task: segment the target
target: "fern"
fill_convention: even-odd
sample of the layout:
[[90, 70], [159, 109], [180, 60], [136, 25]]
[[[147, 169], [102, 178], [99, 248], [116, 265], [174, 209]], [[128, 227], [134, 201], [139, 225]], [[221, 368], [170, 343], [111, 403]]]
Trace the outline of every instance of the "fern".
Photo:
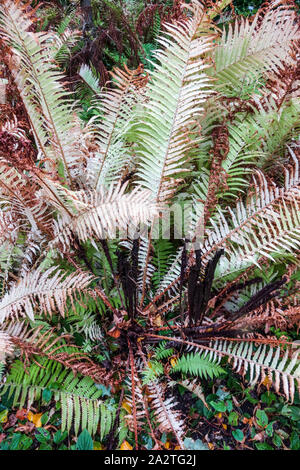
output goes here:
[[[155, 66], [155, 70], [152, 75], [153, 79], [146, 98], [151, 102], [151, 106], [145, 106], [142, 110], [142, 125], [137, 129], [136, 134], [139, 141], [138, 153], [140, 157], [138, 172], [140, 183], [152, 192], [154, 201], [163, 202], [169, 200], [184, 173], [188, 153], [191, 148], [191, 142], [182, 136], [182, 128], [189, 129], [196, 116], [200, 116], [203, 111], [202, 103], [210, 94], [211, 81], [204, 72], [207, 66], [204, 60], [205, 54], [213, 47], [213, 35], [210, 30], [210, 26], [201, 5], [193, 0], [194, 16], [185, 23], [174, 27], [166, 24], [167, 35], [158, 39], [158, 43], [166, 49], [156, 54], [156, 59], [160, 64]], [[204, 30], [208, 32], [206, 36], [200, 36], [199, 32]], [[170, 87], [166, 87], [166, 78]], [[195, 75], [195, 70], [201, 72]]]
[[174, 353], [174, 350], [172, 348], [168, 348], [167, 345], [167, 343], [163, 341], [155, 350], [155, 357], [159, 360], [167, 359], [169, 357]]
[[148, 384], [151, 382], [155, 381], [158, 377], [162, 375], [164, 371], [163, 366], [159, 361], [155, 360], [149, 362], [147, 366], [143, 371], [143, 384]]
[[[8, 105], [10, 117], [0, 128], [0, 363], [6, 361], [7, 377], [1, 388], [15, 406], [30, 407], [48, 394], [61, 410], [62, 429], [77, 433], [84, 429], [94, 436], [100, 427], [100, 440], [107, 439], [109, 448], [134, 439], [136, 449], [143, 448], [145, 433], [151, 437], [155, 449], [161, 449], [161, 433], [171, 433], [182, 450], [187, 440], [186, 420], [175, 399], [175, 382], [204, 401], [202, 381], [222, 376], [227, 361], [253, 385], [265, 384], [293, 403], [299, 386], [299, 355], [288, 342], [268, 336], [270, 325], [288, 328], [299, 320], [297, 267], [299, 246], [299, 114], [298, 67], [295, 49], [300, 34], [294, 11], [285, 1], [269, 2], [250, 19], [235, 18], [219, 30], [218, 24], [226, 20], [229, 0], [201, 4], [198, 0], [168, 6], [169, 25], [156, 16], [151, 34], [161, 30], [154, 46], [144, 48], [152, 56], [146, 72], [142, 64], [134, 70], [116, 68], [110, 73], [111, 81], [100, 87], [108, 76], [106, 70], [98, 76], [86, 55], [78, 74], [94, 93], [91, 106], [82, 99], [75, 103], [76, 90], [59, 69], [72, 51], [82, 57], [76, 31], [67, 31], [70, 16], [59, 25], [58, 31], [36, 32], [33, 13], [25, 2], [2, 0], [0, 8], [0, 35], [5, 47], [4, 62], [10, 71], [8, 81], [16, 84], [22, 100]], [[112, 16], [110, 34], [115, 45], [120, 41], [115, 25], [125, 28], [136, 46], [136, 61], [142, 49], [129, 18], [120, 8], [105, 0]], [[184, 209], [184, 239], [175, 241], [182, 224], [174, 215], [165, 231], [166, 214], [174, 212], [174, 205]], [[126, 48], [111, 49], [106, 43], [102, 56], [114, 60], [129, 57]], [[97, 25], [102, 28], [102, 17], [95, 15]], [[94, 48], [89, 36], [84, 40]]]
[[76, 436], [80, 429], [87, 429], [92, 435], [96, 434], [99, 423], [101, 440], [109, 433], [113, 420], [116, 409], [108, 406], [101, 402], [100, 398], [102, 394], [101, 390], [98, 390], [93, 381], [87, 377], [76, 377], [65, 369], [62, 369], [61, 365], [51, 361], [41, 359], [41, 364], [44, 369], [41, 369], [39, 365], [32, 364], [28, 371], [24, 370], [24, 366], [20, 361], [16, 361], [13, 366], [2, 389], [1, 394], [7, 393], [7, 398], [13, 397], [12, 406], [21, 408], [27, 405], [28, 409], [33, 402], [41, 400], [43, 391], [47, 389], [52, 392], [53, 398], [61, 404], [61, 429], [69, 431], [73, 425]]
[[26, 315], [32, 320], [34, 320], [34, 308], [38, 305], [43, 313], [51, 315], [54, 310], [58, 310], [63, 317], [65, 312], [67, 298], [72, 299], [72, 296], [79, 298], [81, 291], [88, 286], [92, 278], [90, 274], [82, 273], [74, 273], [70, 274], [66, 277], [62, 271], [53, 267], [42, 273], [38, 270], [33, 273], [27, 274], [20, 283], [12, 287], [10, 291], [5, 294], [0, 303], [0, 319], [1, 323], [9, 317], [22, 316]]
[[[214, 56], [215, 66], [215, 75], [218, 80], [219, 84], [225, 86], [225, 90], [238, 88], [242, 80], [249, 74], [259, 74], [266, 69], [275, 72], [283, 68], [284, 61], [291, 60], [289, 53], [291, 50], [292, 42], [297, 40], [299, 36], [299, 32], [295, 22], [295, 13], [292, 8], [286, 6], [280, 5], [276, 8], [270, 8], [264, 15], [261, 21], [260, 11], [256, 14], [252, 23], [246, 18], [241, 18], [233, 24], [229, 23], [228, 30], [224, 29], [223, 35], [220, 44], [215, 50]], [[280, 28], [275, 27], [280, 22]]]
[[187, 354], [186, 356], [184, 355], [177, 359], [176, 364], [172, 367], [171, 372], [182, 372], [185, 374], [190, 374], [204, 379], [217, 377], [226, 371], [216, 362], [211, 361], [210, 359], [196, 354]]
[[235, 371], [244, 375], [249, 374], [248, 380], [252, 386], [258, 383], [262, 383], [266, 380], [273, 385], [277, 393], [283, 392], [287, 400], [294, 401], [295, 389], [299, 388], [299, 376], [300, 372], [299, 361], [299, 350], [295, 351], [290, 358], [291, 351], [288, 347], [283, 355], [279, 346], [275, 349], [266, 343], [262, 343], [256, 349], [252, 341], [248, 341], [239, 340], [235, 341], [229, 340], [218, 340], [211, 343], [209, 348], [199, 347], [200, 351], [206, 349], [205, 354], [209, 352], [217, 358], [227, 356], [229, 361]]

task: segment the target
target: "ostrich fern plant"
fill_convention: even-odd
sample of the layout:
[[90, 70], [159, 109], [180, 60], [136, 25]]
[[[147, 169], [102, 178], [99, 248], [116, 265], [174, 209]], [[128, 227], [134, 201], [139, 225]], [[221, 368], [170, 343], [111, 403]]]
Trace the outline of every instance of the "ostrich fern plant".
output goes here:
[[[111, 83], [102, 90], [86, 64], [81, 67], [79, 75], [95, 89], [94, 116], [86, 125], [79, 120], [77, 107], [56, 62], [60, 43], [54, 32], [33, 32], [33, 17], [23, 2], [2, 0], [0, 12], [1, 37], [9, 49], [9, 65], [32, 127], [28, 135], [13, 120], [1, 128], [0, 183], [0, 264], [1, 268], [0, 333], [0, 360], [7, 363], [2, 392], [12, 396], [14, 406], [30, 406], [46, 389], [53, 392], [53, 400], [61, 402], [62, 429], [88, 429], [91, 434], [99, 433], [111, 449], [131, 431], [139, 449], [139, 431], [146, 428], [159, 449], [162, 432], [171, 432], [182, 449], [189, 430], [172, 394], [178, 383], [191, 392], [201, 396], [201, 381], [224, 373], [227, 363], [253, 385], [264, 383], [292, 402], [300, 384], [299, 352], [291, 343], [277, 340], [269, 334], [270, 326], [290, 327], [300, 321], [297, 277], [299, 245], [299, 95], [297, 85], [299, 29], [293, 4], [272, 2], [250, 19], [237, 18], [221, 30], [213, 21], [230, 2], [225, 0], [205, 5], [196, 0], [182, 6], [182, 20], [163, 26], [166, 32], [159, 38], [153, 71], [113, 69]], [[173, 207], [185, 207], [184, 236], [178, 240], [176, 220], [171, 228], [171, 241], [157, 236], [161, 218]], [[108, 403], [101, 390], [108, 386], [116, 399]]]

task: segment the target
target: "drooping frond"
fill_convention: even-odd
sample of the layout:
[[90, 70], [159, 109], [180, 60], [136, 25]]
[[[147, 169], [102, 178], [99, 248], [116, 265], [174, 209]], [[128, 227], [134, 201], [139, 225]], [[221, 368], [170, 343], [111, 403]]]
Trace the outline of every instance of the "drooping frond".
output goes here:
[[203, 113], [203, 103], [211, 93], [211, 81], [204, 71], [207, 67], [204, 57], [206, 53], [212, 49], [214, 37], [209, 20], [201, 4], [194, 0], [190, 5], [193, 15], [185, 22], [165, 26], [167, 33], [157, 41], [165, 49], [156, 53], [155, 57], [159, 64], [154, 64], [154, 70], [147, 94], [148, 103], [143, 106], [136, 132], [138, 139], [137, 153], [140, 159], [138, 170], [139, 179], [141, 184], [152, 191], [154, 200], [165, 203], [173, 194], [178, 183], [187, 170], [186, 164], [189, 152], [197, 140], [198, 135], [191, 139], [192, 127], [196, 119]]
[[[125, 144], [125, 135], [128, 130], [130, 121], [132, 118], [133, 107], [139, 99], [139, 89], [141, 82], [144, 78], [142, 74], [142, 68], [139, 67], [135, 70], [129, 70], [126, 66], [124, 71], [117, 68], [112, 73], [113, 81], [115, 88], [101, 90], [99, 100], [95, 100], [94, 107], [99, 110], [99, 115], [91, 119], [88, 127], [91, 129], [95, 149], [89, 158], [87, 164], [87, 179], [88, 183], [92, 188], [97, 190], [103, 185], [111, 182], [120, 179], [122, 169], [131, 159], [131, 155]], [[80, 70], [84, 78], [90, 86], [97, 89], [97, 82], [93, 80], [87, 68]]]
[[1, 5], [0, 13], [1, 35], [13, 49], [15, 64], [11, 67], [31, 123], [37, 146], [45, 158], [53, 159], [55, 162], [62, 161], [67, 180], [72, 183], [72, 178], [80, 173], [80, 164], [82, 156], [77, 145], [78, 137], [76, 127], [72, 121], [72, 109], [68, 97], [68, 93], [64, 88], [62, 84], [64, 77], [50, 58], [51, 54], [51, 34], [29, 32], [32, 24], [30, 17], [24, 10], [20, 2], [5, 1]]
[[300, 175], [293, 172], [294, 177], [290, 177], [291, 173], [287, 171], [285, 187], [281, 189], [275, 185], [269, 185], [263, 175], [257, 172], [260, 182], [255, 181], [255, 194], [251, 195], [245, 205], [241, 200], [237, 205], [235, 211], [228, 209], [231, 217], [231, 223], [219, 210], [219, 221], [211, 220], [214, 230], [207, 232], [207, 237], [203, 248], [206, 256], [211, 251], [212, 247], [226, 247], [226, 252], [232, 260], [236, 260], [245, 263], [256, 263], [261, 256], [272, 260], [274, 255], [292, 252], [296, 253], [299, 248], [300, 241], [299, 236], [299, 193], [298, 188]]
[[43, 273], [38, 269], [34, 272], [26, 274], [23, 279], [13, 285], [0, 301], [0, 321], [1, 323], [9, 317], [27, 316], [34, 321], [34, 311], [37, 307], [45, 314], [51, 315], [53, 311], [57, 311], [64, 317], [68, 299], [72, 302], [72, 298], [80, 299], [80, 292], [87, 288], [92, 279], [90, 274], [82, 272], [78, 273], [74, 272], [66, 276], [63, 271], [52, 267]]
[[154, 411], [155, 417], [159, 424], [159, 427], [162, 432], [171, 432], [176, 438], [181, 448], [184, 449], [183, 441], [182, 441], [185, 431], [184, 427], [184, 422], [180, 415], [180, 412], [173, 408], [177, 405], [173, 398], [165, 398], [165, 394], [161, 384], [157, 382], [151, 382], [148, 386], [149, 391], [151, 400], [150, 404]]
[[102, 392], [95, 385], [92, 379], [86, 377], [74, 376], [72, 372], [62, 368], [61, 364], [55, 364], [53, 361], [42, 358], [40, 362], [43, 368], [36, 364], [32, 364], [27, 372], [24, 369], [24, 365], [19, 361], [15, 362], [10, 372], [2, 389], [1, 394], [8, 392], [9, 397], [13, 396], [13, 402], [12, 407], [18, 406], [21, 409], [25, 404], [29, 408], [34, 401], [40, 400], [45, 389], [51, 392], [53, 398], [61, 404], [61, 429], [69, 432], [72, 426], [74, 426], [75, 435], [79, 433], [79, 429], [87, 429], [92, 435], [96, 433], [100, 424], [100, 433], [102, 438], [106, 436], [111, 428], [116, 410], [112, 405], [109, 409], [100, 399]]
[[136, 187], [131, 193], [125, 193], [126, 185], [120, 186], [111, 185], [109, 189], [101, 187], [96, 191], [67, 193], [71, 196], [70, 201], [73, 205], [73, 214], [67, 213], [61, 215], [55, 225], [55, 233], [58, 240], [62, 243], [64, 247], [68, 247], [74, 238], [74, 234], [81, 240], [85, 241], [90, 238], [102, 239], [109, 238], [117, 238], [118, 233], [120, 238], [125, 238], [128, 233], [134, 233], [139, 227], [149, 223], [157, 213], [157, 206], [152, 202], [150, 192]]
[[225, 90], [233, 91], [237, 92], [241, 86], [241, 82], [248, 76], [256, 76], [266, 70], [275, 72], [283, 68], [283, 64], [288, 61], [292, 60], [289, 54], [293, 44], [299, 37], [299, 29], [296, 17], [296, 13], [292, 7], [276, 2], [278, 6], [274, 8], [270, 8], [264, 13], [258, 12], [251, 23], [248, 18], [241, 17], [232, 24], [228, 23], [228, 28], [224, 28], [223, 34], [220, 42], [213, 55], [215, 66], [215, 73], [213, 68], [209, 72], [216, 76], [220, 85], [225, 86]]
[[241, 340], [236, 342], [226, 341], [217, 341], [210, 345], [214, 351], [218, 354], [219, 352], [227, 356], [234, 370], [245, 375], [249, 372], [249, 381], [252, 386], [258, 383], [262, 383], [267, 378], [274, 387], [277, 393], [283, 392], [287, 400], [293, 402], [296, 389], [300, 390], [300, 373], [299, 350], [295, 350], [290, 357], [290, 350], [288, 347], [282, 358], [281, 349], [280, 347], [275, 348], [262, 343], [256, 350], [251, 342], [246, 342]]

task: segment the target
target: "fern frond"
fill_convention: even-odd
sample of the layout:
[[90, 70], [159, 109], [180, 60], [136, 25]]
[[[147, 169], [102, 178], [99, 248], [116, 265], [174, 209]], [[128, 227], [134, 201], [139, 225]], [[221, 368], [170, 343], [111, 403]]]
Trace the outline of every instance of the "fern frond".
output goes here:
[[207, 255], [213, 247], [225, 246], [227, 254], [232, 258], [234, 264], [234, 259], [249, 263], [256, 263], [261, 256], [273, 260], [273, 253], [292, 252], [296, 253], [299, 248], [299, 207], [298, 194], [299, 175], [295, 175], [293, 179], [289, 179], [288, 171], [285, 188], [280, 188], [274, 185], [269, 185], [261, 174], [257, 173], [261, 179], [260, 183], [255, 182], [255, 195], [249, 198], [246, 205], [242, 202], [238, 203], [235, 211], [228, 209], [232, 219], [230, 226], [223, 213], [219, 210], [219, 221], [211, 220], [214, 230], [207, 232], [207, 238], [204, 245], [204, 251]]
[[162, 363], [157, 360], [152, 360], [148, 362], [147, 367], [144, 368], [142, 372], [143, 378], [143, 384], [148, 384], [154, 381], [160, 376], [163, 374], [164, 370]]
[[161, 384], [157, 382], [153, 382], [148, 385], [151, 400], [150, 404], [154, 411], [155, 417], [159, 424], [159, 429], [163, 432], [171, 432], [175, 436], [178, 443], [183, 450], [184, 448], [183, 442], [182, 440], [184, 436], [185, 432], [184, 422], [181, 417], [179, 411], [175, 409], [176, 403], [172, 397], [165, 399], [164, 395], [164, 391]]
[[34, 321], [34, 313], [35, 309], [39, 309], [45, 314], [52, 315], [53, 311], [57, 311], [64, 317], [68, 298], [72, 304], [75, 299], [79, 300], [81, 292], [87, 288], [92, 279], [91, 275], [83, 272], [79, 273], [74, 272], [66, 276], [62, 270], [52, 267], [42, 273], [39, 269], [34, 272], [28, 274], [21, 280], [18, 283], [14, 284], [1, 300], [0, 305], [0, 324], [8, 318], [23, 316], [27, 316]]
[[7, 354], [11, 354], [13, 350], [13, 346], [9, 335], [4, 331], [0, 330], [0, 362], [4, 361], [5, 358]]
[[225, 86], [225, 90], [238, 90], [242, 81], [250, 74], [257, 75], [265, 70], [276, 72], [282, 70], [285, 62], [292, 60], [289, 54], [294, 43], [299, 37], [299, 30], [296, 18], [296, 13], [292, 7], [284, 4], [281, 5], [276, 2], [278, 6], [272, 9], [272, 4], [262, 15], [259, 11], [251, 22], [247, 18], [241, 17], [233, 24], [229, 23], [228, 28], [224, 28], [224, 31], [220, 43], [214, 52], [213, 57], [215, 65], [215, 74], [212, 68], [209, 72], [216, 76], [220, 85]]
[[40, 365], [32, 364], [27, 372], [24, 369], [22, 362], [16, 361], [13, 366], [2, 389], [1, 394], [8, 392], [8, 397], [13, 396], [13, 408], [17, 406], [22, 409], [26, 404], [28, 409], [34, 401], [41, 400], [43, 391], [46, 389], [52, 393], [55, 400], [61, 403], [61, 425], [62, 431], [66, 430], [69, 432], [73, 425], [76, 436], [80, 429], [87, 429], [92, 435], [96, 434], [99, 423], [101, 438], [103, 438], [107, 435], [111, 428], [116, 411], [114, 406], [109, 407], [103, 402], [100, 399], [102, 393], [90, 378], [86, 377], [75, 377], [60, 365], [48, 360], [41, 358], [42, 369]]
[[93, 237], [99, 239], [112, 238], [116, 238], [119, 231], [119, 238], [123, 235], [134, 233], [138, 228], [148, 224], [154, 217], [157, 213], [157, 207], [150, 199], [151, 195], [149, 191], [136, 188], [129, 193], [125, 193], [126, 185], [120, 186], [111, 185], [109, 189], [100, 186], [97, 191], [67, 193], [70, 197], [69, 201], [73, 204], [74, 210], [74, 216], [67, 213], [60, 216], [57, 222], [54, 222], [54, 231], [58, 241], [62, 243], [64, 247], [68, 247], [72, 241], [75, 233], [80, 240], [85, 241]]
[[82, 157], [76, 143], [78, 139], [76, 127], [70, 118], [72, 114], [72, 108], [67, 98], [68, 92], [62, 87], [63, 76], [56, 66], [49, 59], [51, 44], [48, 33], [33, 33], [28, 31], [33, 26], [29, 15], [25, 13], [22, 4], [14, 2], [6, 1], [1, 4], [0, 14], [1, 28], [1, 35], [13, 49], [16, 64], [13, 70], [17, 84], [30, 119], [38, 149], [42, 152], [45, 158], [52, 159], [56, 162], [62, 160], [67, 179], [72, 183], [72, 178], [80, 173], [80, 164]]
[[203, 390], [201, 386], [198, 382], [198, 379], [194, 379], [193, 381], [189, 379], [184, 379], [186, 380], [180, 381], [180, 380], [169, 382], [169, 386], [173, 387], [175, 385], [179, 385], [183, 387], [198, 397], [204, 404], [208, 409], [208, 406], [205, 399], [205, 395]]
[[168, 201], [185, 173], [188, 154], [196, 141], [191, 138], [192, 128], [196, 118], [203, 114], [203, 103], [211, 93], [211, 81], [204, 71], [207, 67], [204, 57], [206, 53], [212, 49], [214, 37], [209, 20], [201, 4], [196, 1], [192, 1], [193, 16], [186, 21], [172, 25], [165, 25], [166, 35], [159, 38], [158, 43], [166, 49], [156, 53], [155, 57], [159, 64], [154, 64], [154, 70], [147, 94], [148, 103], [141, 109], [141, 116], [136, 133], [138, 141], [137, 152], [140, 160], [137, 173], [139, 177], [139, 183], [152, 191], [154, 201], [163, 202]]
[[223, 368], [219, 365], [217, 361], [213, 361], [206, 357], [204, 357], [198, 354], [189, 354], [185, 355], [182, 355], [177, 359], [176, 364], [172, 367], [171, 372], [182, 372], [185, 374], [189, 374], [203, 378], [207, 379], [208, 377], [212, 379], [215, 377], [217, 377], [224, 372], [225, 372]]
[[166, 359], [174, 353], [174, 352], [173, 348], [169, 348], [168, 349], [167, 344], [164, 340], [163, 342], [159, 344], [159, 345], [155, 350], [155, 358], [158, 360]]

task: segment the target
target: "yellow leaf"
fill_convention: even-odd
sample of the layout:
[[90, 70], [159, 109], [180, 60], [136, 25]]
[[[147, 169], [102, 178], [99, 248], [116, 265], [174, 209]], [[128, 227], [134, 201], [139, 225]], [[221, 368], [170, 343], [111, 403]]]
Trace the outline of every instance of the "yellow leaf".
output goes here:
[[8, 409], [3, 410], [0, 414], [0, 423], [6, 423], [8, 420]]
[[210, 450], [213, 450], [214, 449], [214, 445], [212, 443], [208, 443], [208, 446]]
[[124, 400], [123, 400], [122, 404], [122, 408], [124, 408], [130, 415], [132, 412], [132, 408], [128, 401], [126, 399]]
[[169, 449], [170, 447], [170, 441], [167, 441], [164, 445], [165, 449]]
[[37, 428], [42, 427], [41, 416], [42, 418], [43, 413], [39, 413], [35, 414], [31, 412], [28, 412], [27, 419], [33, 423]]
[[227, 431], [227, 425], [226, 424], [222, 424], [222, 425], [225, 431], [226, 429]]
[[269, 389], [272, 384], [272, 380], [267, 376], [266, 376], [262, 383], [265, 386]]
[[120, 447], [120, 450], [131, 450], [134, 448], [127, 442], [129, 441], [124, 440]]
[[178, 446], [175, 446], [174, 450], [181, 450], [181, 447], [177, 445]]
[[104, 450], [104, 446], [99, 442], [98, 441], [94, 441], [93, 444], [93, 450]]
[[176, 366], [177, 362], [177, 358], [171, 358], [170, 361], [171, 366], [174, 367]]

